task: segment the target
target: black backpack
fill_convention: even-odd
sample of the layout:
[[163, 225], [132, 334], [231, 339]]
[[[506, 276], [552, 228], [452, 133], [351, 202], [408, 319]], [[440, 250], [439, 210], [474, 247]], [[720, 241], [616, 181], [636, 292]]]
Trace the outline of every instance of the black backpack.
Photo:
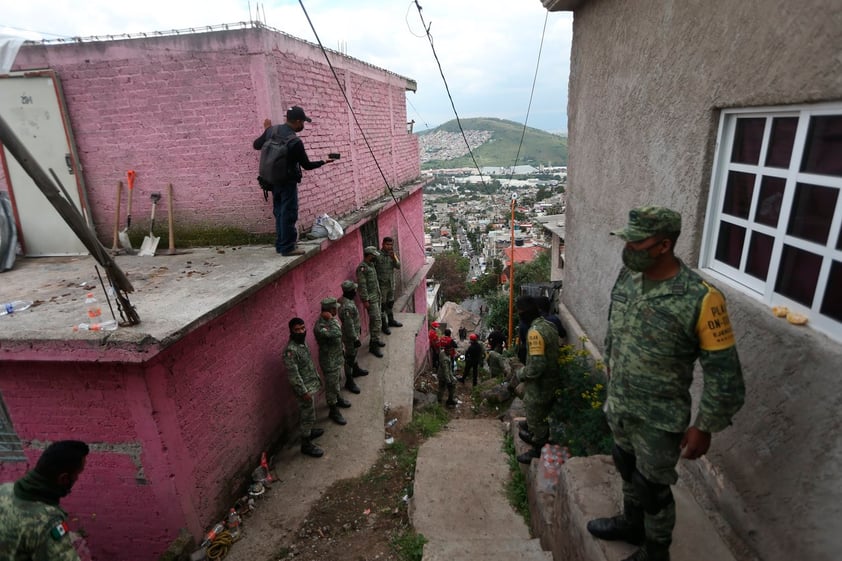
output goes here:
[[268, 201], [268, 193], [273, 187], [283, 184], [288, 174], [288, 158], [289, 144], [297, 137], [294, 132], [287, 136], [280, 136], [281, 125], [272, 126], [269, 138], [264, 143], [261, 149], [258, 182], [264, 191], [264, 198]]

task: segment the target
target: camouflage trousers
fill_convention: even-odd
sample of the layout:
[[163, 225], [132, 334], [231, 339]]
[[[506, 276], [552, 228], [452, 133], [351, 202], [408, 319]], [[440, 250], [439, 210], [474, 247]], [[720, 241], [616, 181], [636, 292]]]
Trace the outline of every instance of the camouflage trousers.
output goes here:
[[[675, 468], [679, 458], [682, 433], [673, 433], [654, 428], [644, 419], [625, 413], [618, 413], [608, 410], [607, 419], [617, 446], [634, 455], [636, 469], [650, 482], [666, 485], [674, 485], [678, 478]], [[660, 543], [670, 543], [675, 520], [675, 503], [672, 502], [655, 515], [645, 514], [645, 530], [647, 539]], [[624, 502], [642, 508], [643, 503], [632, 483], [623, 480]]]
[[441, 377], [438, 382], [437, 395], [437, 402], [441, 403], [442, 399], [444, 396], [445, 390], [447, 390], [449, 402], [454, 400], [455, 384], [455, 380], [448, 380]]
[[543, 392], [534, 383], [526, 383], [523, 399], [528, 427], [536, 443], [542, 443], [547, 441], [549, 437], [549, 426], [548, 417], [551, 411], [555, 397], [553, 393]]
[[322, 368], [325, 380], [326, 400], [328, 405], [332, 407], [336, 404], [340, 395], [342, 373], [342, 369], [341, 365], [334, 369], [323, 369]]
[[300, 434], [303, 439], [309, 438], [311, 431], [315, 424], [316, 420], [316, 410], [315, 395], [311, 393], [309, 397], [313, 398], [309, 401], [300, 396], [297, 397], [297, 401], [300, 409]]
[[343, 339], [344, 351], [344, 370], [346, 381], [351, 379], [353, 375], [353, 368], [357, 361], [358, 348], [354, 346], [354, 340], [348, 341]]
[[368, 316], [369, 314], [369, 325], [370, 345], [380, 340], [381, 329], [382, 325], [381, 308], [381, 301], [369, 301]]

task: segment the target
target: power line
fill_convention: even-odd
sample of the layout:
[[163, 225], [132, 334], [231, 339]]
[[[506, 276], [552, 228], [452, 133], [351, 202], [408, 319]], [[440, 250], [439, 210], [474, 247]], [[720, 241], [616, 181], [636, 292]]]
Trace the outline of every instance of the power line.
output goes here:
[[426, 128], [429, 128], [429, 126], [425, 119], [420, 114], [418, 111], [408, 98], [407, 97], [406, 101], [415, 112], [423, 123]]
[[421, 250], [422, 254], [426, 254], [425, 248], [422, 242], [418, 238], [409, 223], [401, 207], [400, 203], [396, 197], [376, 157], [367, 137], [347, 96], [345, 89], [342, 84], [334, 67], [331, 62], [323, 45], [317, 33], [313, 23], [304, 5], [303, 0], [298, 0], [301, 7], [322, 52], [350, 111], [356, 125], [359, 130], [364, 141], [385, 184], [391, 196], [395, 202], [398, 210], [413, 237]]

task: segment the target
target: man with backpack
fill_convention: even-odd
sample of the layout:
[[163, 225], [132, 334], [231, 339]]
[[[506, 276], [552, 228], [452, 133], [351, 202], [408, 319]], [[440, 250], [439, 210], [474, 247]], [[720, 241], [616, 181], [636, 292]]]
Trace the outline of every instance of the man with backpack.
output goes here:
[[313, 170], [333, 161], [332, 159], [309, 161], [303, 143], [297, 134], [304, 129], [304, 122], [312, 122], [301, 107], [293, 106], [286, 111], [286, 123], [273, 126], [270, 119], [264, 119], [265, 132], [253, 141], [253, 148], [261, 151], [258, 181], [265, 192], [271, 190], [273, 197], [273, 213], [275, 218], [276, 234], [276, 252], [285, 256], [303, 255], [304, 251], [296, 246], [297, 237], [298, 199], [297, 185], [302, 179], [301, 169]]

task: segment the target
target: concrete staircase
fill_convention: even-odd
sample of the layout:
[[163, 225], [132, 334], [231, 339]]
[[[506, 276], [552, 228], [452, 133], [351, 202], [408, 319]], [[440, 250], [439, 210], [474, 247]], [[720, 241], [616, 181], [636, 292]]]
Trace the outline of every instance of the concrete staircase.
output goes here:
[[459, 419], [450, 422], [446, 429], [423, 444], [418, 451], [413, 498], [410, 507], [410, 517], [416, 531], [424, 535], [428, 541], [424, 548], [423, 561], [508, 561], [515, 559], [526, 561], [547, 561], [553, 559], [552, 554], [542, 550], [538, 539], [532, 539], [522, 517], [513, 510], [505, 496], [505, 484], [509, 477], [507, 459], [502, 447], [504, 426], [496, 420], [482, 419], [471, 420]]

